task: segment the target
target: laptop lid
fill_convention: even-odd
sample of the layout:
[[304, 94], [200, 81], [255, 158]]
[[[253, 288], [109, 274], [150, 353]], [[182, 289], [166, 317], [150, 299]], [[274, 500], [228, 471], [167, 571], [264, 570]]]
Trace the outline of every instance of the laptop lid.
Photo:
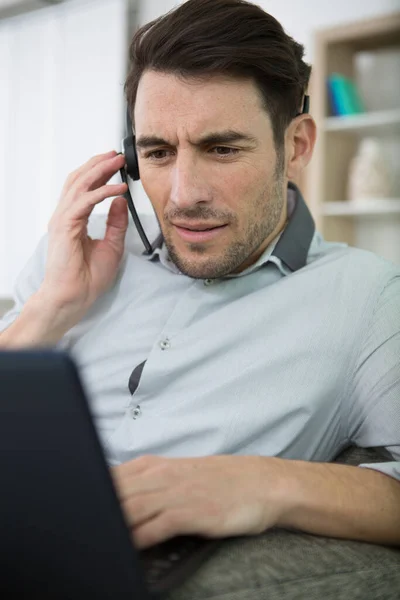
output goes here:
[[146, 590], [138, 555], [134, 549], [90, 414], [75, 366], [66, 353], [50, 351], [0, 352], [0, 593], [3, 598], [79, 599], [148, 600], [150, 596]]

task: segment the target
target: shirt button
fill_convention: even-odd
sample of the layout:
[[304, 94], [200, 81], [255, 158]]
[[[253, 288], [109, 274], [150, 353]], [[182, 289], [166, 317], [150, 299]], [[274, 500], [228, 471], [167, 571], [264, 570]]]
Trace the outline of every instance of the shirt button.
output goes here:
[[212, 279], [205, 279], [204, 281], [204, 285], [206, 286], [213, 285], [211, 284], [215, 281]]
[[168, 338], [165, 338], [167, 339], [161, 341], [160, 344], [159, 343], [161, 349], [164, 350], [170, 348], [170, 342]]
[[140, 405], [137, 405], [137, 406], [133, 408], [132, 406], [131, 410], [131, 414], [133, 419], [137, 419], [140, 415], [141, 417], [141, 412]]

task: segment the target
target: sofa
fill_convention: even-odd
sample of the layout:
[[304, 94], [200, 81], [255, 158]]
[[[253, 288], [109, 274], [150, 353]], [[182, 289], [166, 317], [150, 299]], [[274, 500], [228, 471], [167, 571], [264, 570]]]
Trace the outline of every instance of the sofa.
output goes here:
[[[400, 548], [389, 547], [362, 542], [330, 538], [274, 528], [258, 536], [230, 538], [224, 540], [213, 555], [200, 567], [193, 576], [168, 596], [168, 600], [383, 600], [400, 600]], [[352, 447], [339, 454], [334, 462], [353, 465], [364, 463], [382, 462], [390, 458], [382, 449], [364, 449]]]
[[7, 298], [3, 297], [0, 296], [0, 318], [13, 307], [14, 303], [12, 299]]

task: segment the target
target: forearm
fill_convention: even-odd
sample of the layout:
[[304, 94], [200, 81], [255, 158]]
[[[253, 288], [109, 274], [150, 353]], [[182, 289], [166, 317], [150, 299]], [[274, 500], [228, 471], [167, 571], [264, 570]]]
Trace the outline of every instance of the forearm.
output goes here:
[[301, 461], [282, 460], [283, 478], [280, 492], [283, 509], [277, 526], [289, 529], [295, 529], [314, 534], [340, 538], [364, 541], [380, 544], [400, 546], [400, 482], [390, 477], [371, 469], [337, 464], [313, 463]]
[[39, 292], [29, 299], [18, 318], [6, 329], [0, 335], [0, 349], [15, 349], [35, 347], [49, 347], [55, 345], [71, 327], [73, 325], [63, 313], [63, 310], [51, 305], [47, 298]]

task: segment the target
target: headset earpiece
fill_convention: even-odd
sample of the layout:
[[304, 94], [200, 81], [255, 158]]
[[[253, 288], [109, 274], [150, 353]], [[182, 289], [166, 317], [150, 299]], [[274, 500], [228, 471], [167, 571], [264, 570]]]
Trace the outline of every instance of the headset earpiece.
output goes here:
[[128, 188], [124, 195], [128, 205], [129, 210], [141, 239], [145, 247], [145, 254], [151, 255], [153, 251], [152, 247], [146, 235], [142, 226], [138, 215], [129, 189], [128, 176], [132, 179], [136, 181], [140, 179], [139, 169], [134, 135], [128, 109], [127, 108], [126, 117], [126, 130], [127, 136], [122, 140], [123, 152], [125, 159], [125, 166], [119, 170], [123, 182], [127, 184]]
[[305, 95], [304, 98], [302, 111], [301, 112], [296, 114], [296, 117], [309, 112], [310, 104], [310, 99], [309, 95]]
[[125, 157], [126, 163], [126, 169], [128, 174], [132, 179], [136, 181], [140, 179], [138, 160], [136, 151], [135, 138], [133, 131], [132, 123], [130, 117], [129, 113], [129, 109], [127, 107], [126, 118], [126, 132], [127, 136], [123, 140], [123, 149]]

